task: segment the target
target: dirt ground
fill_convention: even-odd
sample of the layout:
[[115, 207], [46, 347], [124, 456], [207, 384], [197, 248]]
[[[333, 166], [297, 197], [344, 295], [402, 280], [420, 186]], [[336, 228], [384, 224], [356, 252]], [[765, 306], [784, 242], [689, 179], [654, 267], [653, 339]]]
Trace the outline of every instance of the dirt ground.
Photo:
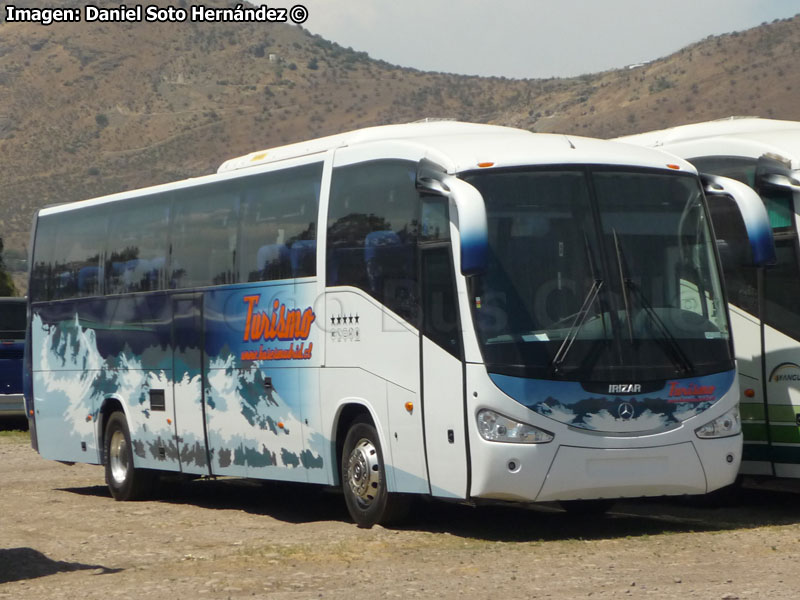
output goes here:
[[154, 501], [115, 503], [104, 486], [102, 467], [83, 465], [68, 466], [42, 459], [30, 447], [26, 432], [0, 432], [0, 599], [188, 598], [203, 599], [273, 598], [278, 599], [334, 598], [610, 598], [797, 599], [797, 567], [800, 557], [800, 495], [746, 489], [736, 505], [719, 508], [700, 507], [681, 501], [648, 500], [619, 502], [606, 517], [575, 516], [554, 508], [471, 507], [440, 503], [421, 503], [409, 524], [399, 528], [359, 529], [349, 521], [341, 496], [310, 487], [225, 480], [165, 484]]

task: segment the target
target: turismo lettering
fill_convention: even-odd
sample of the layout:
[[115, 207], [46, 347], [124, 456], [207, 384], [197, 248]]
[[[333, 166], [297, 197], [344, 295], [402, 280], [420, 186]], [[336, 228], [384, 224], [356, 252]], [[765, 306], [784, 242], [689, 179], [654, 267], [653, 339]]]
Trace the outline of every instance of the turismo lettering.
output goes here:
[[287, 309], [286, 305], [281, 303], [278, 299], [274, 300], [271, 313], [257, 311], [260, 295], [244, 296], [244, 302], [248, 305], [243, 341], [248, 342], [263, 340], [267, 341], [274, 340], [303, 340], [308, 338], [311, 326], [316, 317], [311, 307], [304, 310], [296, 309]]
[[[242, 298], [247, 307], [247, 313], [243, 335], [243, 342], [276, 341], [290, 341], [305, 340], [309, 337], [311, 326], [317, 317], [310, 306], [304, 310], [290, 309], [277, 299], [272, 302], [272, 312], [258, 311], [260, 295], [251, 295]], [[302, 343], [297, 345], [293, 343], [287, 348], [276, 347], [266, 348], [261, 344], [258, 350], [246, 350], [241, 353], [241, 360], [307, 360], [311, 358], [314, 343]]]
[[715, 400], [715, 386], [711, 385], [704, 386], [691, 383], [685, 386], [676, 381], [669, 382], [670, 387], [669, 394], [670, 398], [669, 402], [673, 403], [684, 402], [710, 402]]

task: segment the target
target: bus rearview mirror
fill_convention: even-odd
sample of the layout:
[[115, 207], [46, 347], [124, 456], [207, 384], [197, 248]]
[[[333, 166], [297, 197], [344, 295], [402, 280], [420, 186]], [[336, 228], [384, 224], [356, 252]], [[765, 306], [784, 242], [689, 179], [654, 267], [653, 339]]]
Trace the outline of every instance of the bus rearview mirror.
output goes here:
[[774, 239], [767, 212], [763, 202], [758, 194], [749, 186], [739, 181], [724, 177], [706, 174], [701, 174], [704, 189], [709, 206], [714, 213], [714, 203], [719, 200], [733, 200], [744, 225], [748, 240], [751, 259], [751, 264], [755, 266], [767, 266], [776, 262]]
[[451, 216], [458, 229], [460, 241], [460, 266], [462, 274], [468, 276], [485, 272], [488, 252], [488, 231], [486, 209], [483, 197], [477, 189], [468, 183], [452, 175], [446, 173], [445, 169], [427, 159], [423, 159], [417, 168], [416, 185], [419, 192], [443, 196], [449, 199]]

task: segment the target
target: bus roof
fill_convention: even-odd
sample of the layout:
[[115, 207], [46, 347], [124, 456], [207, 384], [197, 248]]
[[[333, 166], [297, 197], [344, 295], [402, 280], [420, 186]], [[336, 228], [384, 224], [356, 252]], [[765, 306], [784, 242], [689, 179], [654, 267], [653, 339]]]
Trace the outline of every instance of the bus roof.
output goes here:
[[[534, 133], [519, 128], [452, 121], [424, 121], [412, 123], [371, 127], [256, 152], [228, 160], [219, 167], [218, 174], [340, 148], [393, 143], [418, 146], [424, 156], [438, 162], [451, 173], [478, 168], [483, 164], [491, 163], [495, 167], [535, 164], [567, 164], [578, 163], [611, 164], [665, 168], [664, 154], [633, 150], [611, 142], [576, 136]], [[690, 165], [681, 162], [680, 169], [694, 171]]]
[[381, 147], [389, 152], [398, 147], [412, 148], [417, 156], [431, 159], [451, 173], [491, 166], [497, 168], [527, 165], [600, 164], [676, 170], [697, 173], [691, 164], [653, 149], [584, 137], [537, 133], [509, 127], [449, 121], [426, 121], [416, 123], [371, 127], [256, 152], [228, 160], [213, 174], [46, 208], [38, 212], [41, 216], [58, 213], [91, 205], [104, 203], [212, 182], [257, 172], [271, 164], [318, 155], [333, 149], [348, 147], [374, 148], [377, 157]]
[[772, 154], [790, 163], [793, 169], [800, 169], [800, 122], [749, 117], [729, 117], [729, 118], [686, 125], [618, 138], [616, 140], [654, 148], [662, 148], [686, 158], [716, 155], [758, 158], [766, 154]]

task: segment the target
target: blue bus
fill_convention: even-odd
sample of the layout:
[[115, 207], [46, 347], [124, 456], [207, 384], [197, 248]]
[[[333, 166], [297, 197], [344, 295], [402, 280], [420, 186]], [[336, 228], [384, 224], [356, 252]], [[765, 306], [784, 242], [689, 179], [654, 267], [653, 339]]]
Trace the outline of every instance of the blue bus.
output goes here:
[[24, 416], [23, 377], [23, 361], [26, 325], [26, 316], [27, 304], [25, 298], [9, 297], [1, 297], [0, 302], [0, 417], [5, 416], [20, 417]]

